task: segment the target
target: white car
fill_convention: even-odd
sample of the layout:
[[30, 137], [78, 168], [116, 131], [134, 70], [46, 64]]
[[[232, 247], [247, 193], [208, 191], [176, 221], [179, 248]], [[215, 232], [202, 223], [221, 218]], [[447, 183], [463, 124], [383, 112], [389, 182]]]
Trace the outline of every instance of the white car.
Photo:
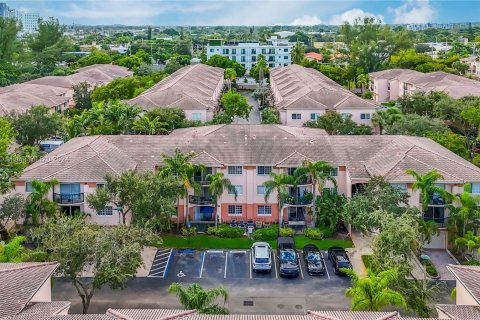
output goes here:
[[271, 248], [269, 244], [265, 242], [255, 242], [251, 248], [252, 270], [255, 272], [270, 272], [272, 267], [272, 257]]

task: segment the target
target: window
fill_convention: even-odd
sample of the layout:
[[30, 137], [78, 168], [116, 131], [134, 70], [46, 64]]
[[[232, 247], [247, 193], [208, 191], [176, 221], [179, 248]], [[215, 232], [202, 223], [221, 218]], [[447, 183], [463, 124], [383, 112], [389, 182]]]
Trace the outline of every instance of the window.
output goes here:
[[210, 52], [213, 53], [214, 51], [214, 49], [210, 49]]
[[197, 121], [201, 121], [202, 115], [201, 113], [192, 113], [192, 117], [191, 115], [192, 120]]
[[284, 52], [288, 52], [288, 48], [284, 48]]
[[310, 115], [310, 119], [313, 120], [317, 120], [318, 118], [318, 117], [322, 116], [318, 113], [311, 113]]
[[229, 54], [229, 49], [225, 49], [221, 50], [224, 51], [221, 53], [225, 54]]
[[246, 57], [245, 56], [241, 56], [241, 62], [246, 62]]
[[301, 118], [301, 114], [297, 113], [293, 113], [292, 115], [292, 119], [295, 120], [300, 120]]
[[60, 194], [65, 195], [76, 194], [80, 194], [80, 184], [78, 183], [67, 184], [61, 183], [60, 186]]
[[471, 193], [476, 194], [480, 194], [480, 183], [471, 183]]
[[261, 52], [264, 56], [265, 55], [267, 51], [266, 50], [264, 47], [262, 50], [261, 48]]
[[260, 195], [264, 195], [265, 193], [265, 186], [261, 185], [258, 185], [257, 188], [257, 194]]
[[252, 56], [252, 62], [256, 62], [256, 56]]
[[330, 176], [334, 177], [338, 176], [338, 168], [332, 168], [329, 173]]
[[105, 184], [101, 183], [97, 183], [96, 186], [97, 189], [100, 189], [105, 187]]
[[243, 209], [241, 205], [229, 205], [228, 208], [228, 214], [231, 215], [242, 215], [243, 211]]
[[270, 166], [258, 166], [257, 169], [257, 175], [269, 175], [272, 171], [272, 167]]
[[284, 60], [288, 60], [289, 57], [288, 56], [284, 56]]
[[361, 118], [362, 120], [366, 120], [370, 119], [370, 113], [361, 113], [360, 119]]
[[236, 55], [234, 54], [236, 54], [236, 49], [232, 49], [232, 54]]
[[25, 189], [26, 192], [32, 192], [33, 190], [31, 182], [26, 182]]
[[347, 119], [351, 117], [351, 113], [342, 113], [341, 115], [343, 119]]
[[105, 208], [98, 212], [97, 211], [97, 215], [102, 216], [112, 216], [113, 214], [113, 210], [112, 206], [106, 206]]
[[406, 192], [407, 192], [407, 185], [403, 183], [391, 183], [391, 186], [396, 189]]
[[269, 63], [269, 67], [275, 67], [275, 64], [271, 63]]
[[292, 168], [288, 168], [288, 175], [292, 176], [294, 175], [297, 168], [295, 167], [290, 167]]
[[245, 49], [241, 49], [241, 54], [244, 54], [242, 55], [246, 54], [246, 50]]
[[270, 206], [265, 205], [261, 205], [257, 207], [257, 215], [271, 215], [272, 213], [272, 207]]
[[[243, 186], [239, 185], [235, 185], [232, 187], [234, 187], [237, 193], [237, 195], [242, 195], [243, 193]], [[233, 195], [234, 193], [230, 191], [234, 191], [233, 190], [229, 190], [228, 193], [228, 194]]]
[[236, 61], [236, 56], [232, 56], [231, 59], [232, 61]]
[[256, 49], [251, 49], [251, 54], [256, 54]]
[[242, 175], [242, 166], [228, 166], [228, 174], [231, 175]]

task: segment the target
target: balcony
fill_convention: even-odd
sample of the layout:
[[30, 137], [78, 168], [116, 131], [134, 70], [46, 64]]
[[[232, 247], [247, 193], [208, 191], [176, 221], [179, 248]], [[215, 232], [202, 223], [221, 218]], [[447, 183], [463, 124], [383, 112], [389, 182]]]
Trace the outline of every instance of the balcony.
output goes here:
[[190, 195], [189, 198], [189, 202], [190, 204], [199, 205], [212, 205], [213, 203], [213, 198], [210, 196], [200, 196]]
[[284, 200], [285, 204], [290, 205], [311, 205], [313, 202], [313, 194], [309, 192], [304, 192], [302, 196], [298, 196], [292, 195], [287, 196]]
[[84, 193], [68, 194], [62, 194], [54, 193], [53, 195], [53, 199], [56, 203], [63, 204], [79, 204], [84, 202]]

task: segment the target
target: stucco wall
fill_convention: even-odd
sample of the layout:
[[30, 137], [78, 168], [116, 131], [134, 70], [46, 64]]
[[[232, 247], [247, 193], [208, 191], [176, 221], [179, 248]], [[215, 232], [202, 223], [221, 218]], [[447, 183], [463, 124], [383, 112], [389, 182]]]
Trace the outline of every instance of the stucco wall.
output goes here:
[[466, 289], [457, 279], [456, 284], [456, 304], [459, 305], [479, 305], [477, 302]]
[[30, 302], [51, 302], [51, 281], [49, 277], [45, 282], [35, 294], [32, 298]]

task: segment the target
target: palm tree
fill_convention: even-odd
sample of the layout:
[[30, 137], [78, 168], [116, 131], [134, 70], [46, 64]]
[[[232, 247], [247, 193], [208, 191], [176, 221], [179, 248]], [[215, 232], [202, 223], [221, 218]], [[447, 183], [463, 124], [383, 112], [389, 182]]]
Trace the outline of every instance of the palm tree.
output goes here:
[[392, 125], [396, 122], [403, 118], [403, 114], [402, 114], [401, 110], [396, 107], [388, 107], [387, 109], [383, 110], [379, 110], [374, 113], [372, 117], [372, 122], [374, 126], [379, 128], [379, 134], [382, 135], [383, 131], [383, 129], [387, 126]]
[[422, 236], [423, 241], [421, 242], [429, 244], [431, 242], [433, 235], [439, 235], [439, 230], [437, 225], [434, 221], [430, 220], [427, 221], [421, 218], [419, 219], [418, 220], [418, 224], [419, 232]]
[[51, 216], [56, 212], [57, 206], [55, 202], [46, 198], [48, 191], [60, 182], [54, 179], [49, 181], [43, 182], [38, 180], [34, 180], [31, 182], [32, 190], [27, 199], [27, 214], [31, 217], [33, 225], [38, 225], [40, 221], [43, 221], [45, 215]]
[[265, 186], [265, 202], [267, 202], [272, 192], [277, 191], [277, 202], [279, 213], [279, 224], [281, 224], [283, 216], [283, 212], [284, 200], [288, 194], [287, 187], [295, 184], [295, 177], [291, 176], [284, 173], [270, 173], [271, 180], [266, 181], [262, 184]]
[[301, 64], [302, 60], [303, 62], [305, 51], [305, 47], [302, 43], [298, 42], [296, 42], [292, 49], [291, 53], [292, 61], [293, 64]]
[[345, 272], [351, 277], [352, 286], [346, 290], [345, 295], [352, 298], [351, 311], [358, 311], [362, 310], [367, 311], [379, 311], [383, 308], [389, 306], [396, 306], [404, 308], [406, 307], [406, 301], [402, 294], [398, 291], [391, 289], [392, 284], [398, 279], [398, 274], [396, 270], [392, 269], [383, 271], [377, 274], [374, 273], [370, 270], [368, 270], [368, 276], [361, 279], [355, 271], [349, 269]]
[[228, 81], [228, 91], [230, 91], [232, 87], [232, 83], [236, 80], [237, 76], [235, 69], [231, 68], [226, 68], [224, 74], [225, 79], [229, 80]]
[[317, 191], [317, 185], [318, 187], [318, 191], [321, 197], [323, 194], [324, 186], [327, 181], [331, 181], [336, 188], [337, 183], [335, 178], [331, 176], [331, 172], [335, 169], [328, 162], [322, 161], [313, 162], [309, 160], [303, 161], [302, 167], [296, 169], [294, 175], [298, 178], [302, 179], [303, 177], [312, 183], [313, 195], [313, 204], [312, 211], [314, 219], [316, 219], [316, 209], [315, 204], [317, 197], [316, 193]]
[[214, 174], [210, 174], [207, 176], [207, 180], [210, 181], [209, 190], [210, 194], [212, 195], [215, 209], [215, 226], [217, 226], [219, 216], [217, 216], [218, 209], [217, 208], [219, 199], [226, 189], [229, 193], [233, 193], [236, 201], [238, 194], [236, 188], [234, 187], [229, 179], [224, 177], [224, 173], [219, 172]]
[[357, 79], [357, 85], [360, 85], [362, 89], [362, 94], [365, 90], [365, 89], [369, 82], [369, 78], [368, 74], [360, 74], [359, 76], [358, 74], [356, 81]]
[[217, 298], [223, 298], [223, 305], [228, 301], [228, 290], [222, 286], [217, 287], [206, 290], [201, 287], [200, 285], [195, 283], [185, 287], [178, 283], [173, 282], [168, 289], [169, 292], [177, 296], [184, 309], [191, 310], [196, 310], [200, 313], [213, 314], [228, 314], [228, 310], [223, 306], [220, 306], [213, 304]]
[[467, 250], [472, 253], [474, 249], [480, 247], [480, 236], [476, 236], [473, 232], [474, 231], [469, 231], [461, 237], [456, 238], [454, 243], [455, 247], [459, 248], [462, 252], [466, 252], [464, 251]]
[[417, 180], [413, 183], [412, 188], [414, 190], [420, 190], [420, 195], [421, 209], [423, 214], [427, 211], [430, 201], [431, 196], [435, 193], [441, 195], [445, 199], [451, 199], [452, 195], [442, 188], [434, 184], [440, 179], [443, 179], [443, 176], [437, 171], [435, 169], [428, 172], [424, 175], [421, 175], [412, 169], [407, 169], [406, 173], [411, 175]]
[[[162, 155], [165, 166], [161, 170], [161, 175], [171, 175], [177, 178], [183, 192], [177, 196], [177, 208], [179, 208], [179, 201], [180, 197], [184, 197], [184, 219], [186, 223], [188, 219], [188, 204], [189, 192], [191, 189], [198, 190], [199, 186], [193, 179], [194, 172], [204, 171], [204, 165], [197, 165], [190, 163], [190, 162], [195, 155], [195, 153], [184, 154], [177, 148], [173, 156]], [[177, 217], [177, 228], [179, 228], [179, 223], [180, 217]]]
[[[455, 196], [454, 199], [457, 205], [446, 205], [452, 215], [455, 216], [455, 215], [459, 217], [462, 223], [462, 235], [465, 235], [467, 227], [472, 221], [480, 217], [480, 208], [477, 206], [480, 202], [480, 196], [474, 195], [470, 192], [471, 190], [471, 185], [467, 184], [463, 193]], [[456, 211], [454, 207], [458, 208]]]
[[147, 116], [142, 116], [133, 123], [132, 129], [141, 134], [152, 135], [163, 134], [167, 134], [168, 130], [165, 127], [169, 126], [166, 122], [161, 122], [158, 116], [152, 119]]

